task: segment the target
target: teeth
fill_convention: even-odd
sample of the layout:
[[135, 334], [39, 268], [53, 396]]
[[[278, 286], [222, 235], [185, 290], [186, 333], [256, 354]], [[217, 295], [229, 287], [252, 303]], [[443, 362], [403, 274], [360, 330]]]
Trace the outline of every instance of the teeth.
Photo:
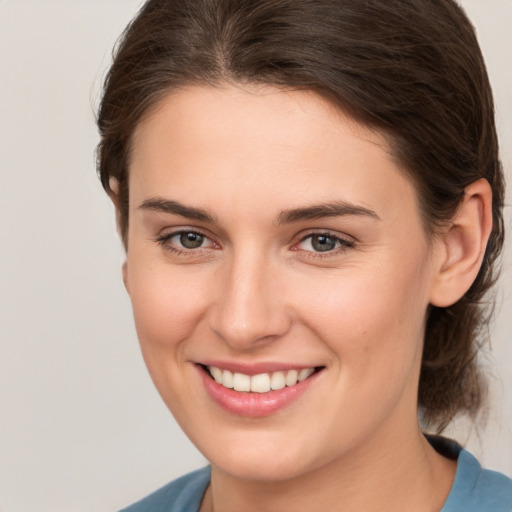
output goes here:
[[239, 373], [234, 373], [233, 378], [233, 386], [236, 391], [242, 391], [246, 392], [250, 391], [251, 383], [251, 377], [247, 375]]
[[301, 369], [298, 375], [298, 381], [300, 382], [306, 379], [311, 375], [314, 373], [314, 369], [312, 368]]
[[284, 372], [280, 371], [273, 373], [270, 381], [271, 389], [274, 390], [278, 390], [284, 388], [286, 384], [285, 380], [285, 376]]
[[215, 367], [211, 367], [210, 370], [211, 373], [217, 383], [221, 384], [223, 379], [223, 371], [219, 368]]
[[292, 386], [296, 384], [297, 383], [298, 375], [298, 371], [296, 370], [289, 370], [286, 375], [285, 380], [287, 386]]
[[234, 387], [234, 377], [233, 373], [228, 370], [224, 370], [222, 373], [222, 382], [219, 383], [223, 385], [223, 386], [230, 389]]
[[252, 392], [263, 393], [269, 392], [271, 389], [270, 378], [269, 374], [263, 374], [255, 375], [250, 378], [250, 389]]
[[234, 373], [228, 370], [223, 370], [217, 367], [209, 366], [208, 370], [217, 383], [227, 388], [242, 392], [266, 393], [272, 390], [277, 390], [282, 389], [286, 386], [293, 386], [306, 379], [314, 373], [314, 368], [307, 368], [300, 370], [277, 371], [270, 374], [266, 373], [251, 376], [240, 373]]

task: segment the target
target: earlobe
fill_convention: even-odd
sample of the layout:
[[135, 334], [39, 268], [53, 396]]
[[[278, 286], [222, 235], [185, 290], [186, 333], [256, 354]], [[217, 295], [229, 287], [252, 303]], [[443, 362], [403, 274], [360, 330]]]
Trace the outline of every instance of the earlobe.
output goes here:
[[488, 182], [484, 178], [476, 181], [467, 187], [463, 198], [450, 224], [443, 233], [437, 236], [436, 243], [437, 247], [436, 256], [436, 273], [431, 292], [430, 303], [438, 307], [447, 307], [458, 301], [468, 290], [477, 276], [483, 259], [486, 247], [492, 228], [492, 191]]
[[[116, 225], [118, 233], [121, 237], [120, 219], [119, 196], [119, 180], [113, 177], [109, 177], [109, 188], [110, 190], [108, 194], [113, 204], [115, 209], [116, 221]], [[122, 266], [122, 277], [125, 288], [129, 295], [128, 276], [127, 261], [125, 260]]]
[[118, 198], [119, 196], [119, 183], [118, 179], [114, 177], [110, 177], [109, 180], [109, 186], [108, 195], [114, 205], [114, 206], [117, 212], [119, 204]]
[[119, 180], [114, 177], [109, 177], [109, 190], [108, 195], [112, 202], [114, 206], [116, 219], [116, 228], [119, 235], [121, 238], [120, 219], [119, 196]]
[[126, 259], [123, 263], [122, 268], [122, 277], [125, 288], [129, 295], [128, 276], [128, 272], [127, 263]]

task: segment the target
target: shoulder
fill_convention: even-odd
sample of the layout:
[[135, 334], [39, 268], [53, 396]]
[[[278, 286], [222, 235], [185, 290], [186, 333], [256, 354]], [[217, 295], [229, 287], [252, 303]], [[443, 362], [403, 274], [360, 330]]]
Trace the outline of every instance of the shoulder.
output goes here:
[[474, 456], [463, 448], [459, 454], [456, 476], [452, 489], [442, 512], [457, 512], [463, 510], [467, 512], [487, 511], [492, 512], [512, 512], [512, 480], [499, 472], [483, 469]]
[[197, 512], [199, 508], [201, 500], [210, 480], [210, 468], [208, 467], [187, 474], [171, 482], [139, 501], [119, 512]]

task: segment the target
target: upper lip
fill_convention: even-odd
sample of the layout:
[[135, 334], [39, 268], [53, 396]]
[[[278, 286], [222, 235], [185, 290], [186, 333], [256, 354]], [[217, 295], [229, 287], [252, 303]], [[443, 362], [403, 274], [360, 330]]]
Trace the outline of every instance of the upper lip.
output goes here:
[[266, 373], [271, 373], [279, 371], [298, 370], [309, 368], [316, 368], [322, 365], [310, 364], [303, 364], [279, 362], [267, 362], [249, 363], [229, 361], [213, 360], [206, 361], [201, 361], [197, 363], [205, 366], [216, 367], [224, 370], [228, 370], [234, 373], [240, 373], [251, 376]]

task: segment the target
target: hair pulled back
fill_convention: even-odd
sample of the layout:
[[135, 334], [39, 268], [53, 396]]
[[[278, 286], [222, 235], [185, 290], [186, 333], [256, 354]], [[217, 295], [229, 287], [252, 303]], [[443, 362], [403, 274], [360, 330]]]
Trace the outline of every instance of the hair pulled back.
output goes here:
[[484, 63], [472, 25], [454, 0], [148, 0], [123, 34], [114, 53], [114, 60], [106, 78], [97, 120], [101, 137], [97, 155], [98, 172], [105, 191], [112, 195], [111, 178], [119, 183], [116, 191], [121, 235], [126, 246], [128, 220], [128, 177], [132, 136], [139, 122], [167, 93], [190, 84], [257, 83], [316, 91], [358, 121], [386, 135], [398, 164], [415, 184], [426, 231], [431, 234], [453, 217], [468, 184], [485, 177], [493, 191], [493, 228], [481, 269], [470, 290], [455, 305], [445, 308], [432, 307], [428, 312], [418, 398], [426, 425], [441, 431], [457, 413], [476, 413], [484, 397], [484, 388], [475, 359], [490, 315], [482, 300], [496, 278], [495, 264], [503, 243], [502, 211], [504, 188], [495, 126], [492, 94]]

